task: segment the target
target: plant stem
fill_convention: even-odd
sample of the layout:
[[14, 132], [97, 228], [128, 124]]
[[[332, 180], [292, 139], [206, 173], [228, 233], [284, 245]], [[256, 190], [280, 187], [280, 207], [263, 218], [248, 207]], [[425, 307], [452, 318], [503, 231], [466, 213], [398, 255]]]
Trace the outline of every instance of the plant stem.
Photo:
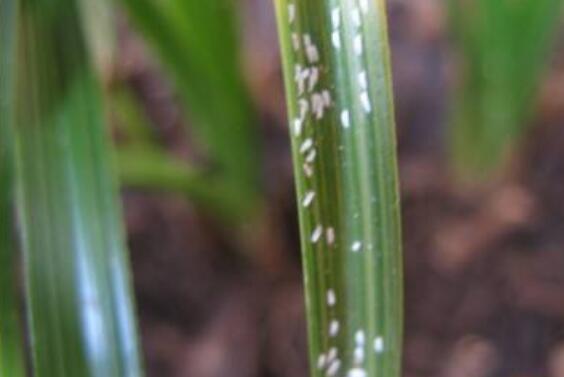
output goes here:
[[402, 333], [402, 273], [400, 227], [400, 210], [397, 183], [395, 128], [385, 7], [383, 0], [275, 0], [284, 69], [300, 220], [312, 376], [370, 376], [399, 377]]

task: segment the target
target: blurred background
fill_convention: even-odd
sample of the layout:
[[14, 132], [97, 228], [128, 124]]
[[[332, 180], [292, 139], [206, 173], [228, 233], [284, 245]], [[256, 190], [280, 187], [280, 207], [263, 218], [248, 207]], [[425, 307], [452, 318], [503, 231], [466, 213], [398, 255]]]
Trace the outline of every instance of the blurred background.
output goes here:
[[[494, 3], [525, 4], [517, 15], [502, 15], [499, 9], [487, 10], [484, 1], [388, 0], [388, 6], [396, 104], [403, 217], [406, 290], [404, 375], [411, 377], [520, 377], [537, 376], [564, 377], [564, 107], [564, 46], [558, 1], [490, 1]], [[214, 201], [197, 189], [184, 193], [183, 182], [167, 181], [156, 172], [153, 178], [135, 174], [135, 154], [121, 160], [130, 166], [123, 193], [147, 376], [162, 377], [307, 377], [306, 339], [297, 218], [278, 41], [272, 1], [238, 0], [233, 7], [239, 20], [231, 26], [239, 31], [238, 51], [215, 63], [219, 67], [238, 66], [231, 58], [241, 55], [241, 70], [254, 114], [252, 128], [257, 137], [257, 152], [248, 150], [259, 170], [259, 215], [239, 216], [236, 226], [214, 213]], [[173, 83], [181, 76], [165, 53], [151, 48], [151, 35], [146, 39], [125, 10], [117, 14], [118, 40], [107, 84], [114, 96], [110, 110], [118, 146], [127, 150], [128, 138], [143, 139], [149, 133], [152, 145], [177, 160], [206, 166], [205, 143], [192, 135], [191, 113], [199, 111]], [[213, 48], [225, 35], [201, 42], [201, 52]], [[236, 143], [227, 138], [222, 147]], [[202, 90], [215, 85], [212, 79]]]

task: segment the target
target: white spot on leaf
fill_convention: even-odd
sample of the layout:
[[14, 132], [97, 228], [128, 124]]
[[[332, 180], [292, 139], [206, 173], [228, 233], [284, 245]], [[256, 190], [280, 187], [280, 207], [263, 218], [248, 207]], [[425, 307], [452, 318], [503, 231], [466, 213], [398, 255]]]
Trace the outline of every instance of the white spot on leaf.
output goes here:
[[315, 149], [312, 149], [305, 158], [305, 161], [308, 163], [313, 163], [316, 157], [317, 153]]
[[356, 7], [351, 10], [351, 16], [355, 27], [359, 27], [362, 25], [362, 21], [360, 13], [358, 9]]
[[374, 341], [374, 349], [377, 354], [379, 354], [383, 352], [384, 350], [384, 341], [383, 337], [379, 336], [380, 337], [376, 337]]
[[324, 113], [325, 105], [324, 100], [322, 95], [318, 93], [313, 93], [311, 97], [311, 104], [312, 112], [315, 116], [317, 120], [319, 120], [323, 117]]
[[306, 138], [308, 139], [304, 140], [300, 147], [300, 153], [304, 153], [308, 151], [313, 145], [313, 140], [310, 138]]
[[364, 348], [361, 346], [357, 346], [354, 351], [354, 360], [355, 364], [362, 364], [364, 361]]
[[310, 71], [309, 79], [308, 84], [308, 91], [312, 91], [316, 85], [318, 81], [319, 77], [319, 69], [316, 67], [312, 67]]
[[361, 250], [362, 246], [362, 242], [358, 241], [356, 241], [352, 244], [351, 249], [353, 252], [357, 252]]
[[329, 377], [331, 377], [336, 376], [340, 368], [341, 364], [340, 360], [337, 359], [332, 362], [331, 363], [328, 368], [326, 374]]
[[299, 136], [301, 135], [303, 122], [302, 119], [296, 118], [293, 123], [294, 129], [294, 135], [298, 137]]
[[327, 292], [327, 304], [330, 306], [334, 306], [336, 303], [336, 295], [333, 289], [328, 289]]
[[367, 87], [367, 78], [366, 73], [365, 71], [361, 71], [358, 75], [358, 83], [361, 89], [366, 89]]
[[307, 100], [302, 98], [303, 99], [299, 99], [298, 103], [299, 109], [300, 107], [299, 113], [300, 111], [300, 117], [303, 121], [307, 115], [307, 113], [309, 110], [309, 104]]
[[365, 334], [363, 330], [358, 330], [355, 334], [355, 343], [358, 345], [356, 346], [364, 345], [365, 341]]
[[336, 336], [338, 334], [340, 326], [339, 322], [336, 320], [332, 320], [329, 326], [329, 336], [332, 337]]
[[335, 30], [336, 31], [333, 31], [331, 36], [332, 44], [335, 48], [336, 49], [340, 49], [341, 47], [341, 40], [339, 31]]
[[323, 369], [325, 367], [326, 363], [326, 357], [323, 353], [319, 355], [317, 362], [317, 368], [319, 369]]
[[326, 107], [329, 107], [331, 104], [331, 95], [329, 91], [327, 90], [323, 90], [322, 94], [323, 102]]
[[331, 362], [337, 358], [338, 352], [337, 348], [335, 347], [333, 347], [328, 351], [327, 356], [327, 361], [330, 362]]
[[323, 233], [323, 227], [320, 225], [318, 225], [313, 232], [310, 238], [311, 242], [313, 243], [317, 243], [321, 237]]
[[357, 34], [354, 38], [353, 43], [353, 47], [354, 51], [358, 56], [362, 55], [363, 51], [363, 43], [362, 36], [359, 34]]
[[319, 61], [319, 55], [317, 47], [314, 43], [313, 45], [311, 38], [309, 34], [304, 34], [303, 36], [303, 40], [307, 58], [310, 63], [315, 63]]
[[306, 80], [307, 80], [310, 73], [310, 69], [308, 68], [302, 68], [302, 66], [298, 64], [295, 66], [295, 70], [294, 79], [297, 85], [298, 91], [298, 95], [304, 94], [303, 93], [305, 89]]
[[313, 176], [313, 167], [307, 163], [306, 162], [303, 166], [304, 174], [308, 177], [309, 177]]
[[362, 91], [360, 95], [360, 100], [364, 110], [366, 113], [370, 113], [372, 109], [368, 93], [367, 91]]
[[344, 128], [348, 128], [350, 125], [350, 115], [348, 110], [343, 110], [341, 113], [341, 122]]
[[308, 191], [310, 192], [307, 192], [302, 202], [303, 207], [309, 207], [313, 201], [316, 195], [317, 194], [313, 191]]
[[331, 13], [332, 27], [336, 29], [340, 27], [340, 18], [341, 20], [340, 14], [340, 10], [338, 7], [334, 7], [336, 8], [333, 8]]
[[333, 227], [330, 227], [326, 229], [326, 238], [328, 245], [330, 245], [334, 244], [335, 240], [335, 231]]
[[294, 22], [296, 14], [296, 8], [295, 4], [291, 3], [289, 4], [288, 5], [288, 14], [289, 22], [292, 23]]
[[353, 368], [349, 370], [347, 374], [347, 377], [365, 377], [367, 376], [367, 372], [362, 368]]
[[368, 7], [369, 5], [368, 0], [360, 0], [360, 6], [363, 13], [367, 13], [368, 11]]

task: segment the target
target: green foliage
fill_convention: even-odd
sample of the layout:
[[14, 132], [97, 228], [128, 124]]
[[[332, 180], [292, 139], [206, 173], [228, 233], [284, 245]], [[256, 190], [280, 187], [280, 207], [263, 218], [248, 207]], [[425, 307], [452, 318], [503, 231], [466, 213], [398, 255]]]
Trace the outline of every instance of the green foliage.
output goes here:
[[121, 182], [129, 187], [184, 195], [190, 198], [205, 211], [225, 220], [239, 219], [248, 209], [239, 203], [236, 196], [226, 196], [226, 189], [221, 177], [206, 173], [193, 167], [187, 162], [168, 153], [163, 147], [158, 144], [152, 131], [151, 124], [140, 104], [132, 92], [125, 87], [111, 89], [109, 95], [108, 102], [111, 106], [118, 130], [124, 134], [126, 140], [118, 150], [118, 163]]
[[[18, 300], [16, 292], [16, 279], [15, 246], [12, 239], [11, 203], [12, 195], [11, 162], [4, 129], [0, 134], [0, 256], [0, 373], [0, 377], [24, 377], [23, 350], [23, 343], [20, 328], [18, 305]], [[2, 129], [6, 125], [1, 125]]]
[[[0, 377], [24, 377], [24, 373], [22, 336], [21, 336], [15, 280], [16, 274], [15, 261], [15, 247], [12, 242], [11, 211], [11, 179], [9, 158], [5, 145], [0, 145], [0, 152], [0, 298]], [[4, 137], [4, 133], [0, 133]]]
[[184, 103], [193, 116], [195, 132], [206, 147], [210, 165], [204, 170], [214, 176], [213, 182], [220, 182], [224, 197], [229, 199], [237, 210], [232, 216], [244, 217], [256, 206], [258, 197], [258, 180], [259, 164], [257, 147], [254, 110], [242, 76], [237, 36], [235, 3], [230, 0], [168, 0], [164, 1], [144, 0], [122, 0], [131, 18], [156, 52], [177, 88]]
[[142, 375], [138, 354], [136, 332], [119, 202], [111, 169], [112, 151], [108, 144], [100, 91], [86, 51], [84, 34], [81, 27], [77, 0], [21, 0], [18, 21], [18, 50], [17, 59], [14, 136], [18, 211], [23, 244], [28, 320], [34, 377], [136, 377]]
[[314, 0], [275, 0], [284, 68], [299, 209], [305, 281], [311, 367], [311, 376], [337, 376], [362, 377], [367, 376], [398, 377], [400, 373], [402, 326], [402, 274], [399, 203], [397, 182], [395, 130], [388, 41], [384, 1]]
[[123, 147], [118, 150], [118, 162], [121, 181], [132, 187], [138, 187], [146, 190], [163, 191], [182, 194], [194, 199], [195, 203], [210, 213], [220, 216], [225, 219], [229, 220], [236, 214], [241, 215], [241, 208], [232, 199], [224, 196], [225, 192], [222, 181], [213, 181], [207, 176], [189, 166], [186, 162], [178, 158], [172, 157], [158, 148], [149, 146], [133, 146], [131, 147]]
[[0, 0], [0, 7], [0, 377], [23, 377], [25, 373], [23, 359], [23, 345], [20, 327], [16, 289], [15, 246], [12, 241], [12, 213], [11, 209], [12, 197], [11, 125], [12, 119], [12, 74], [14, 54], [15, 35], [14, 30], [16, 18], [16, 2], [11, 0]]
[[451, 149], [455, 166], [459, 173], [480, 177], [484, 177], [499, 164], [511, 145], [523, 135], [535, 104], [535, 97], [556, 26], [560, 18], [561, 0], [478, 0], [474, 1], [448, 0], [450, 20], [461, 59], [461, 82], [455, 93]]
[[94, 63], [94, 67], [102, 78], [106, 79], [111, 73], [113, 66], [115, 57], [116, 39], [115, 22], [113, 0], [80, 0], [78, 3], [79, 13], [81, 17], [81, 25], [84, 31], [87, 46], [91, 56], [91, 59]]

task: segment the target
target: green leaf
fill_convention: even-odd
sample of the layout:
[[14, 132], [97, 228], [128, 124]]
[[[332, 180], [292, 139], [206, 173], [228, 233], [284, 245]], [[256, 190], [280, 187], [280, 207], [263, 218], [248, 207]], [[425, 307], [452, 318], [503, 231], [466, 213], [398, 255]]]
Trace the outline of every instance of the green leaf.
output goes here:
[[118, 158], [119, 176], [123, 185], [141, 190], [152, 191], [157, 191], [182, 195], [190, 198], [203, 209], [223, 220], [237, 220], [247, 209], [244, 203], [240, 203], [236, 194], [229, 196], [230, 191], [226, 190], [220, 177], [204, 172], [200, 169], [196, 169], [185, 161], [172, 155], [158, 144], [152, 132], [150, 122], [134, 95], [126, 88], [115, 88], [109, 92], [109, 102], [119, 130], [125, 137], [125, 142], [118, 150]]
[[3, 144], [0, 148], [0, 298], [0, 353], [0, 377], [25, 377], [24, 359], [23, 355], [24, 347], [20, 326], [17, 294], [15, 285], [16, 279], [15, 247], [12, 241], [11, 212], [11, 178], [8, 153]]
[[18, 308], [18, 297], [16, 287], [16, 248], [12, 239], [12, 171], [11, 132], [13, 109], [12, 96], [14, 48], [16, 37], [15, 29], [17, 5], [16, 1], [8, 0], [1, 0], [0, 5], [0, 299], [0, 377], [23, 377], [25, 373], [23, 352], [24, 348], [20, 325], [20, 314]]
[[158, 148], [147, 146], [134, 146], [130, 147], [121, 147], [118, 152], [119, 174], [122, 182], [127, 186], [145, 190], [158, 191], [164, 191], [188, 196], [211, 213], [216, 215], [223, 219], [232, 219], [233, 214], [243, 213], [245, 209], [238, 205], [235, 198], [225, 196], [225, 192], [215, 177], [211, 177], [193, 169], [186, 162], [171, 156]]
[[335, 376], [362, 377], [367, 376], [398, 377], [400, 373], [402, 326], [402, 274], [399, 200], [396, 163], [396, 144], [388, 40], [384, 1], [342, 0], [275, 0], [282, 51], [299, 210], [309, 335], [309, 344], [312, 376]]
[[156, 136], [153, 130], [152, 125], [142, 105], [130, 88], [118, 84], [107, 92], [107, 101], [110, 112], [115, 123], [115, 127], [119, 133], [125, 137], [125, 141], [128, 145], [132, 144], [142, 146], [158, 147]]
[[115, 23], [114, 4], [113, 0], [80, 0], [78, 4], [79, 11], [81, 18], [81, 25], [85, 33], [86, 43], [94, 63], [94, 67], [98, 72], [100, 77], [107, 80], [110, 78], [115, 61], [117, 34], [115, 28]]
[[224, 180], [223, 186], [227, 196], [233, 196], [246, 211], [239, 215], [243, 216], [258, 203], [258, 182], [259, 162], [257, 144], [256, 116], [242, 74], [237, 36], [235, 3], [230, 0], [168, 0], [164, 1], [144, 0], [122, 0], [132, 20], [153, 47], [177, 88], [184, 103], [193, 116], [195, 132], [207, 150], [210, 163], [209, 170]]
[[450, 23], [454, 32], [457, 50], [460, 54], [460, 85], [455, 91], [453, 107], [451, 137], [451, 149], [454, 167], [459, 175], [480, 178], [487, 177], [503, 160], [511, 146], [523, 136], [534, 109], [535, 98], [560, 16], [561, 0], [482, 0], [469, 2], [460, 0], [448, 0]]
[[[12, 208], [11, 203], [12, 195], [12, 181], [10, 152], [6, 140], [6, 133], [4, 129], [0, 133], [0, 253], [0, 371], [0, 377], [25, 377], [24, 359], [23, 355], [24, 344], [22, 339], [18, 297], [16, 287], [16, 248], [12, 239]], [[0, 124], [0, 128], [4, 128], [6, 124]]]
[[15, 136], [16, 156], [17, 201], [23, 245], [29, 332], [31, 340], [34, 375], [38, 377], [136, 377], [142, 375], [138, 353], [137, 339], [120, 207], [112, 169], [112, 150], [108, 144], [100, 91], [86, 52], [84, 35], [80, 25], [77, 0], [22, 0], [19, 14]]

